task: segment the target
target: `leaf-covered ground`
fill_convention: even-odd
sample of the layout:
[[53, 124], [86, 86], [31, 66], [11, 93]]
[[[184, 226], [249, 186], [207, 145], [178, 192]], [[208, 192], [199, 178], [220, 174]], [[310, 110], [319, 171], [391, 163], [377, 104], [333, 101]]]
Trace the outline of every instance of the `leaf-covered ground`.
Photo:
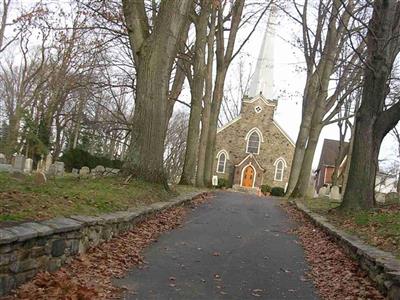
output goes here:
[[337, 203], [321, 199], [312, 199], [304, 201], [305, 205], [314, 211], [325, 216], [335, 225], [351, 234], [357, 235], [369, 244], [377, 247], [385, 251], [391, 252], [398, 257], [400, 257], [400, 204], [381, 205], [370, 211], [350, 212], [345, 213], [337, 209], [339, 203]]
[[124, 184], [124, 179], [119, 177], [108, 177], [93, 179], [79, 179], [72, 176], [67, 176], [53, 180], [49, 180], [46, 185], [39, 186], [35, 184], [32, 176], [27, 176], [24, 178], [14, 178], [7, 173], [0, 172], [0, 227], [13, 224], [25, 220], [42, 220], [57, 216], [67, 216], [77, 214], [94, 215], [113, 211], [134, 209], [139, 206], [148, 205], [155, 202], [164, 201], [176, 195], [180, 192], [187, 192], [190, 187], [179, 187], [175, 193], [169, 193], [161, 185], [151, 184], [136, 180], [132, 180], [129, 184]]
[[111, 240], [91, 249], [86, 253], [72, 260], [72, 262], [54, 273], [43, 272], [38, 274], [34, 279], [18, 288], [12, 295], [3, 298], [2, 300], [20, 299], [51, 300], [69, 300], [116, 299], [120, 297], [122, 291], [111, 284], [112, 277], [120, 277], [128, 270], [137, 265], [141, 265], [145, 263], [141, 252], [152, 243], [156, 242], [159, 235], [164, 232], [175, 228], [181, 224], [185, 217], [188, 209], [193, 209], [198, 205], [206, 201], [208, 201], [209, 197], [201, 197], [192, 201], [189, 207], [179, 207], [170, 209], [152, 216], [140, 223], [132, 230]]
[[306, 254], [306, 258], [310, 266], [310, 275], [316, 287], [321, 298], [325, 300], [333, 300], [342, 299], [347, 300], [360, 299], [384, 299], [384, 298], [367, 276], [367, 274], [359, 268], [358, 264], [354, 261], [324, 232], [311, 223], [310, 220], [294, 207], [284, 204], [283, 206], [290, 218], [294, 219], [298, 223], [298, 227], [293, 231], [298, 236]]

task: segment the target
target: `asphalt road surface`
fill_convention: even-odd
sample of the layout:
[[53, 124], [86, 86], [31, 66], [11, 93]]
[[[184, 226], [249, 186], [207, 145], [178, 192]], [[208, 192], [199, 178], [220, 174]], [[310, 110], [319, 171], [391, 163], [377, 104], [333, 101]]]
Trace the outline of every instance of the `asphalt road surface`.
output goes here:
[[287, 232], [294, 226], [280, 206], [278, 200], [241, 193], [225, 192], [217, 192], [213, 200], [199, 207], [189, 214], [183, 226], [161, 236], [158, 241], [149, 247], [144, 254], [147, 264], [141, 269], [136, 268], [129, 272], [126, 277], [116, 280], [114, 283], [127, 289], [123, 299], [159, 300], [176, 299], [284, 299], [318, 299], [312, 283], [306, 278], [307, 264], [304, 257], [304, 253], [295, 236]]

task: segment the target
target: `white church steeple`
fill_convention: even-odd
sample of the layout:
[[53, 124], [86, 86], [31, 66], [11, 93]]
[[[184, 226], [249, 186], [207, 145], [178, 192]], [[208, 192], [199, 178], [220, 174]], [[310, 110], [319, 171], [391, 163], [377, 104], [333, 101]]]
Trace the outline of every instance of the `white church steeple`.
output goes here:
[[274, 87], [274, 45], [276, 33], [276, 7], [272, 5], [268, 20], [267, 26], [261, 46], [256, 66], [255, 71], [252, 78], [250, 83], [249, 94], [248, 96], [251, 98], [256, 96], [262, 93], [265, 98], [273, 101], [276, 97]]

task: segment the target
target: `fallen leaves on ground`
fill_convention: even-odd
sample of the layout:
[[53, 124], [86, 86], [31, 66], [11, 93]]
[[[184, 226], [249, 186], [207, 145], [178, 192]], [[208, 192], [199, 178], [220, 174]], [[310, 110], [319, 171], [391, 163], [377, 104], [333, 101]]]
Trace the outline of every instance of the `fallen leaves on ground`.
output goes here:
[[293, 232], [298, 236], [305, 251], [306, 258], [310, 266], [310, 275], [316, 287], [321, 298], [328, 300], [344, 299], [348, 300], [357, 299], [384, 299], [384, 298], [367, 276], [366, 272], [361, 269], [358, 264], [354, 261], [324, 232], [311, 223], [309, 219], [302, 213], [293, 207], [285, 204], [284, 207], [290, 217], [298, 222], [298, 226]]
[[[187, 208], [183, 207], [176, 207], [156, 214], [137, 224], [134, 229], [110, 240], [96, 247], [89, 249], [86, 253], [75, 258], [70, 263], [54, 273], [45, 272], [37, 274], [34, 279], [22, 285], [11, 295], [3, 298], [4, 300], [19, 299], [33, 299], [37, 300], [46, 299], [80, 300], [103, 299], [116, 299], [120, 297], [122, 290], [114, 286], [110, 280], [114, 277], [121, 277], [130, 269], [136, 265], [142, 265], [144, 261], [141, 254], [144, 249], [157, 240], [158, 236], [162, 233], [173, 229], [182, 224], [187, 212]], [[193, 209], [209, 199], [205, 196], [201, 196], [193, 200], [190, 204], [189, 208]]]

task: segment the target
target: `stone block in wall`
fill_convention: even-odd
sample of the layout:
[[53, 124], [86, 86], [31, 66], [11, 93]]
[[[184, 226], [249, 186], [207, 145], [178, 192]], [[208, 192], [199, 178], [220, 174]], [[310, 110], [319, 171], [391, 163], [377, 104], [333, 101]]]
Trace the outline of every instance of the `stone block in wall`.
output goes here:
[[0, 275], [0, 295], [2, 295], [5, 293], [3, 292], [2, 294], [2, 291], [8, 291], [14, 288], [15, 288], [16, 284], [14, 277], [7, 275]]
[[59, 257], [63, 255], [65, 251], [66, 245], [66, 244], [65, 240], [61, 239], [57, 239], [52, 242], [51, 253], [52, 256], [55, 257]]
[[7, 228], [7, 230], [11, 232], [17, 236], [17, 241], [21, 242], [22, 241], [29, 240], [38, 236], [38, 232], [33, 228], [29, 226], [21, 225], [17, 226], [15, 226]]
[[2, 229], [0, 229], [0, 245], [4, 244], [13, 243], [11, 242], [17, 241], [18, 238], [17, 235], [12, 232], [8, 230]]
[[82, 223], [87, 226], [90, 225], [103, 224], [104, 222], [104, 220], [100, 217], [92, 216], [74, 215], [75, 216], [71, 216], [70, 218], [79, 222]]
[[17, 273], [24, 272], [30, 270], [36, 269], [40, 266], [38, 266], [39, 261], [35, 259], [31, 258], [23, 260], [17, 260], [13, 262], [9, 265], [9, 270], [13, 273]]
[[37, 232], [37, 236], [45, 236], [50, 235], [54, 233], [54, 229], [53, 229], [50, 227], [40, 223], [32, 222], [27, 222], [29, 223], [24, 223], [23, 226], [28, 227], [33, 230]]
[[80, 229], [82, 225], [82, 223], [72, 219], [68, 218], [55, 218], [45, 221], [43, 221], [42, 224], [46, 225], [52, 228], [52, 230], [53, 228], [55, 233], [61, 233]]

